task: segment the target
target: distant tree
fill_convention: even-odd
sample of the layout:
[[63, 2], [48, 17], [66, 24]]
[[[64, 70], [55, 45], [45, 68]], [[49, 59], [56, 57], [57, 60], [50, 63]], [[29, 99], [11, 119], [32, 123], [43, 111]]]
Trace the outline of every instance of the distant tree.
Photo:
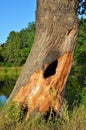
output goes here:
[[28, 24], [27, 28], [23, 29], [19, 32], [11, 31], [8, 37], [7, 38], [6, 42], [3, 44], [2, 44], [0, 53], [1, 55], [0, 57], [3, 58], [3, 61], [1, 61], [2, 59], [0, 61], [1, 62], [3, 62], [3, 65], [8, 66], [20, 66], [24, 64], [28, 55], [30, 52], [34, 38], [35, 28], [35, 23], [33, 22], [29, 24]]
[[18, 57], [19, 59], [19, 52], [18, 54], [19, 50], [20, 42], [19, 33], [17, 33], [14, 31], [10, 32], [10, 33], [5, 44], [4, 43], [4, 48], [5, 52], [4, 50], [3, 54], [5, 58], [4, 61], [7, 63], [14, 64], [14, 65], [18, 63], [19, 61]]
[[85, 15], [86, 18], [86, 0], [78, 0], [79, 2], [78, 11], [77, 9], [78, 14], [82, 16]]

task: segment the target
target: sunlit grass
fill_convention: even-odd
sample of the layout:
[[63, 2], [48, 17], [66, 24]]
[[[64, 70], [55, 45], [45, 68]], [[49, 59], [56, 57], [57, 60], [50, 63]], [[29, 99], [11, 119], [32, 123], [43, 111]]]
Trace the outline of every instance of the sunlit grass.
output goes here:
[[40, 115], [40, 113], [36, 112], [32, 114], [28, 121], [25, 121], [24, 112], [22, 111], [21, 110], [19, 105], [13, 102], [11, 103], [5, 104], [4, 108], [1, 108], [0, 119], [0, 130], [85, 130], [86, 128], [86, 109], [84, 105], [80, 105], [79, 107], [73, 107], [75, 108], [71, 111], [68, 110], [68, 107], [65, 103], [63, 106], [63, 113], [61, 117], [58, 117], [58, 113], [54, 118], [54, 121], [53, 118], [47, 118], [47, 121], [43, 115]]

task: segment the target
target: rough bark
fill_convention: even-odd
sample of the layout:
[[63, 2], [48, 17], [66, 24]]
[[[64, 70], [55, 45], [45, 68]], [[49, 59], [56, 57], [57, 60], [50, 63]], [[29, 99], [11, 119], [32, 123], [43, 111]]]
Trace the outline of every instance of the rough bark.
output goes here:
[[[51, 104], [56, 112], [60, 107], [61, 101], [61, 94], [63, 90], [70, 70], [71, 66], [74, 49], [78, 32], [78, 22], [76, 14], [77, 5], [79, 0], [37, 0], [36, 22], [36, 23], [36, 31], [34, 43], [29, 56], [24, 66], [21, 74], [18, 79], [14, 88], [9, 98], [9, 100], [15, 100], [23, 105], [23, 107], [29, 106], [28, 107], [27, 117], [28, 119], [30, 113], [36, 108], [38, 108], [38, 111], [43, 112], [47, 111]], [[54, 99], [54, 103], [52, 104], [52, 98]]]

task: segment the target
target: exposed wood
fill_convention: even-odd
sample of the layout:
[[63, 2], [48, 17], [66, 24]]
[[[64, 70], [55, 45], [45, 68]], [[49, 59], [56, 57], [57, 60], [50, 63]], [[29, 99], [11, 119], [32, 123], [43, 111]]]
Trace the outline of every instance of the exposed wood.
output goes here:
[[[57, 63], [51, 64], [53, 65], [48, 65], [48, 66], [45, 71], [47, 71], [47, 72], [42, 72], [44, 71], [40, 69], [36, 71], [31, 75], [30, 79], [25, 86], [22, 87], [18, 93], [14, 98], [17, 102], [21, 103], [23, 107], [24, 108], [28, 107], [28, 109], [27, 118], [28, 118], [30, 113], [37, 107], [39, 112], [44, 112], [50, 109], [48, 108], [51, 106], [53, 107], [55, 111], [58, 111], [60, 109], [61, 101], [61, 94], [64, 88], [64, 86], [66, 82], [70, 69], [72, 61], [73, 54], [70, 51], [62, 56], [57, 60], [55, 62]], [[52, 71], [53, 69], [52, 74], [54, 75], [49, 75], [47, 75], [47, 73], [49, 74], [50, 69], [49, 72], [47, 69], [49, 68], [49, 66]], [[56, 64], [56, 68], [55, 69], [55, 65], [54, 64]], [[55, 72], [55, 74], [54, 74], [53, 73], [54, 70]], [[44, 73], [46, 73], [45, 77], [44, 74]], [[58, 61], [58, 64], [57, 62]]]
[[[36, 22], [36, 31], [34, 43], [29, 56], [23, 68], [22, 72], [17, 81], [12, 93], [11, 94], [9, 98], [9, 101], [13, 99], [19, 102], [20, 104], [20, 101], [23, 107], [29, 106], [28, 107], [27, 120], [28, 118], [30, 113], [37, 107], [40, 112], [44, 112], [48, 110], [51, 104], [56, 111], [60, 108], [61, 102], [61, 93], [63, 90], [69, 73], [72, 61], [73, 54], [75, 46], [78, 33], [78, 20], [76, 15], [76, 11], [78, 2], [78, 0], [70, 0], [72, 1], [66, 0], [37, 0]], [[53, 105], [52, 102], [52, 97], [54, 100]]]

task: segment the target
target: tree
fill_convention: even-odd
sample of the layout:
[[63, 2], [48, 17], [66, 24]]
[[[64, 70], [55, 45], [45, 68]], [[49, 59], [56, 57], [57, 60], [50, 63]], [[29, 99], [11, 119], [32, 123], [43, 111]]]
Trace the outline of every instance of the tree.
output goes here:
[[48, 111], [51, 105], [55, 112], [59, 111], [62, 101], [62, 96], [64, 92], [65, 86], [69, 72], [71, 67], [74, 50], [78, 33], [78, 20], [76, 14], [77, 9], [79, 1], [78, 0], [74, 0], [70, 1], [66, 0], [37, 0], [36, 22], [36, 32], [33, 46], [21, 73], [11, 94], [9, 98], [9, 100], [14, 100], [21, 104], [21, 105], [25, 110], [28, 106], [28, 111], [26, 117], [26, 119], [28, 119], [31, 113], [36, 109], [41, 113]]
[[23, 29], [19, 32], [12, 31], [10, 32], [8, 37], [7, 38], [6, 42], [4, 44], [0, 45], [0, 65], [9, 66], [20, 66], [24, 64], [28, 55], [29, 52], [30, 54], [31, 47], [34, 39], [35, 27], [35, 22], [31, 22], [33, 23], [29, 23], [28, 26], [24, 29]]
[[86, 0], [79, 0], [78, 13], [80, 15], [86, 15]]

